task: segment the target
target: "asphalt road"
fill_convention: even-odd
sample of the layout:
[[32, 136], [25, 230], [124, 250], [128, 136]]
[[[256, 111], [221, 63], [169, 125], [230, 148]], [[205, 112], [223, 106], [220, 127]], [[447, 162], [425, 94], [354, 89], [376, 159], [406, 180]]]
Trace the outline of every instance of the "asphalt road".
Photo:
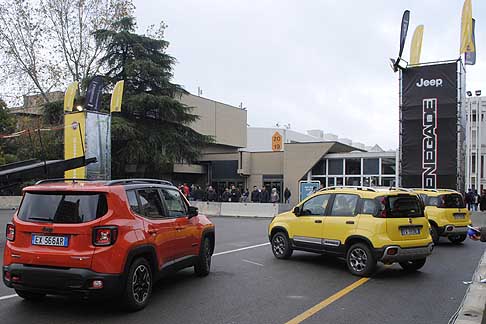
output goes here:
[[[27, 302], [18, 297], [1, 298], [15, 293], [0, 283], [0, 323], [121, 323], [219, 323], [223, 324], [250, 323], [285, 323], [354, 283], [360, 279], [348, 273], [343, 260], [296, 251], [290, 260], [276, 260], [273, 256], [269, 245], [260, 245], [268, 242], [265, 231], [270, 220], [238, 218], [211, 218], [217, 227], [216, 254], [213, 258], [212, 274], [205, 278], [198, 278], [188, 269], [159, 281], [154, 289], [151, 301], [147, 308], [137, 313], [126, 313], [114, 302], [94, 302], [51, 296], [38, 303]], [[459, 306], [467, 288], [463, 281], [469, 281], [486, 246], [481, 243], [468, 240], [463, 245], [455, 246], [444, 240], [436, 249], [420, 272], [410, 274], [405, 272], [397, 265], [386, 267], [382, 266], [373, 278], [321, 309], [302, 323], [420, 323], [446, 323]], [[2, 255], [5, 238], [4, 228], [11, 212], [0, 211], [0, 251]], [[486, 223], [486, 215], [475, 217], [476, 222]], [[256, 245], [260, 246], [241, 250]]]

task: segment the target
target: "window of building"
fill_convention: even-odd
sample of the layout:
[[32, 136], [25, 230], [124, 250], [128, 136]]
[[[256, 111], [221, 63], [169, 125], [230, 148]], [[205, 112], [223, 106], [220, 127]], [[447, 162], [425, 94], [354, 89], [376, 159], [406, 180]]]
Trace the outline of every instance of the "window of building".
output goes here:
[[343, 175], [343, 159], [329, 159], [328, 162], [328, 168], [329, 166], [328, 174], [331, 175]]
[[375, 159], [363, 159], [363, 174], [368, 175], [378, 175], [379, 173], [379, 159], [377, 158], [373, 158]]
[[484, 155], [481, 155], [481, 159], [480, 172], [480, 177], [483, 178], [484, 176]]
[[312, 175], [325, 175], [325, 162], [324, 160], [320, 160], [312, 169]]
[[361, 178], [359, 177], [346, 177], [346, 185], [351, 186], [361, 186]]
[[383, 186], [390, 187], [395, 186], [395, 177], [383, 177], [381, 180], [381, 185]]
[[359, 159], [346, 159], [346, 175], [357, 175], [361, 174], [361, 159], [357, 158]]
[[378, 186], [379, 184], [379, 177], [377, 176], [367, 176], [363, 177], [362, 185], [365, 186]]
[[396, 172], [395, 171], [396, 167], [395, 162], [395, 158], [382, 158], [382, 174], [387, 175], [395, 175]]
[[476, 157], [477, 156], [473, 155], [471, 157], [471, 171], [472, 173], [476, 173]]

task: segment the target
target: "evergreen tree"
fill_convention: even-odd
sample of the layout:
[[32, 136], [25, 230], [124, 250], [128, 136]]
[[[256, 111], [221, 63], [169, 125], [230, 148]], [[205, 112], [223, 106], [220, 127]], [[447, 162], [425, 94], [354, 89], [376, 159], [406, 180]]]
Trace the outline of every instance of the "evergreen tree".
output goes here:
[[114, 177], [123, 177], [126, 171], [126, 164], [137, 164], [139, 169], [144, 169], [142, 176], [147, 175], [161, 177], [172, 171], [173, 162], [192, 162], [198, 159], [201, 149], [212, 141], [211, 137], [202, 135], [191, 129], [188, 125], [197, 120], [198, 116], [191, 113], [192, 108], [187, 106], [176, 100], [176, 96], [186, 93], [180, 86], [171, 82], [175, 59], [166, 53], [168, 42], [163, 39], [163, 33], [159, 33], [159, 37], [135, 34], [135, 22], [133, 17], [125, 17], [114, 23], [110, 30], [98, 30], [94, 36], [103, 46], [106, 54], [101, 60], [107, 70], [105, 77], [109, 85], [113, 86], [118, 80], [126, 80], [121, 114], [112, 118], [112, 173]]

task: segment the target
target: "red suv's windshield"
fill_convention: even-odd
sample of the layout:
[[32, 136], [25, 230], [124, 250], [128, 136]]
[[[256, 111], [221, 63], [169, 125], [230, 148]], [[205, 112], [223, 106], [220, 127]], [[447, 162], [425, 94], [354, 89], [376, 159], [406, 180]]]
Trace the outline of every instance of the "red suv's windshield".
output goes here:
[[58, 223], [81, 223], [90, 221], [102, 216], [107, 213], [107, 203], [105, 195], [101, 193], [83, 192], [26, 192], [18, 213], [19, 219], [26, 221], [36, 221]]

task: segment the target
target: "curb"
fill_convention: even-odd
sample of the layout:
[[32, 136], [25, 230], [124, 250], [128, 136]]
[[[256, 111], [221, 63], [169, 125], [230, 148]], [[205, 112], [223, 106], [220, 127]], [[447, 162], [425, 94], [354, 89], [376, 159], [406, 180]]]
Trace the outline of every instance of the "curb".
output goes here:
[[485, 251], [473, 276], [472, 281], [467, 291], [462, 304], [458, 311], [456, 320], [452, 323], [459, 324], [481, 324], [486, 319], [484, 315], [486, 306], [486, 283], [481, 283], [480, 280], [486, 278], [486, 251]]

